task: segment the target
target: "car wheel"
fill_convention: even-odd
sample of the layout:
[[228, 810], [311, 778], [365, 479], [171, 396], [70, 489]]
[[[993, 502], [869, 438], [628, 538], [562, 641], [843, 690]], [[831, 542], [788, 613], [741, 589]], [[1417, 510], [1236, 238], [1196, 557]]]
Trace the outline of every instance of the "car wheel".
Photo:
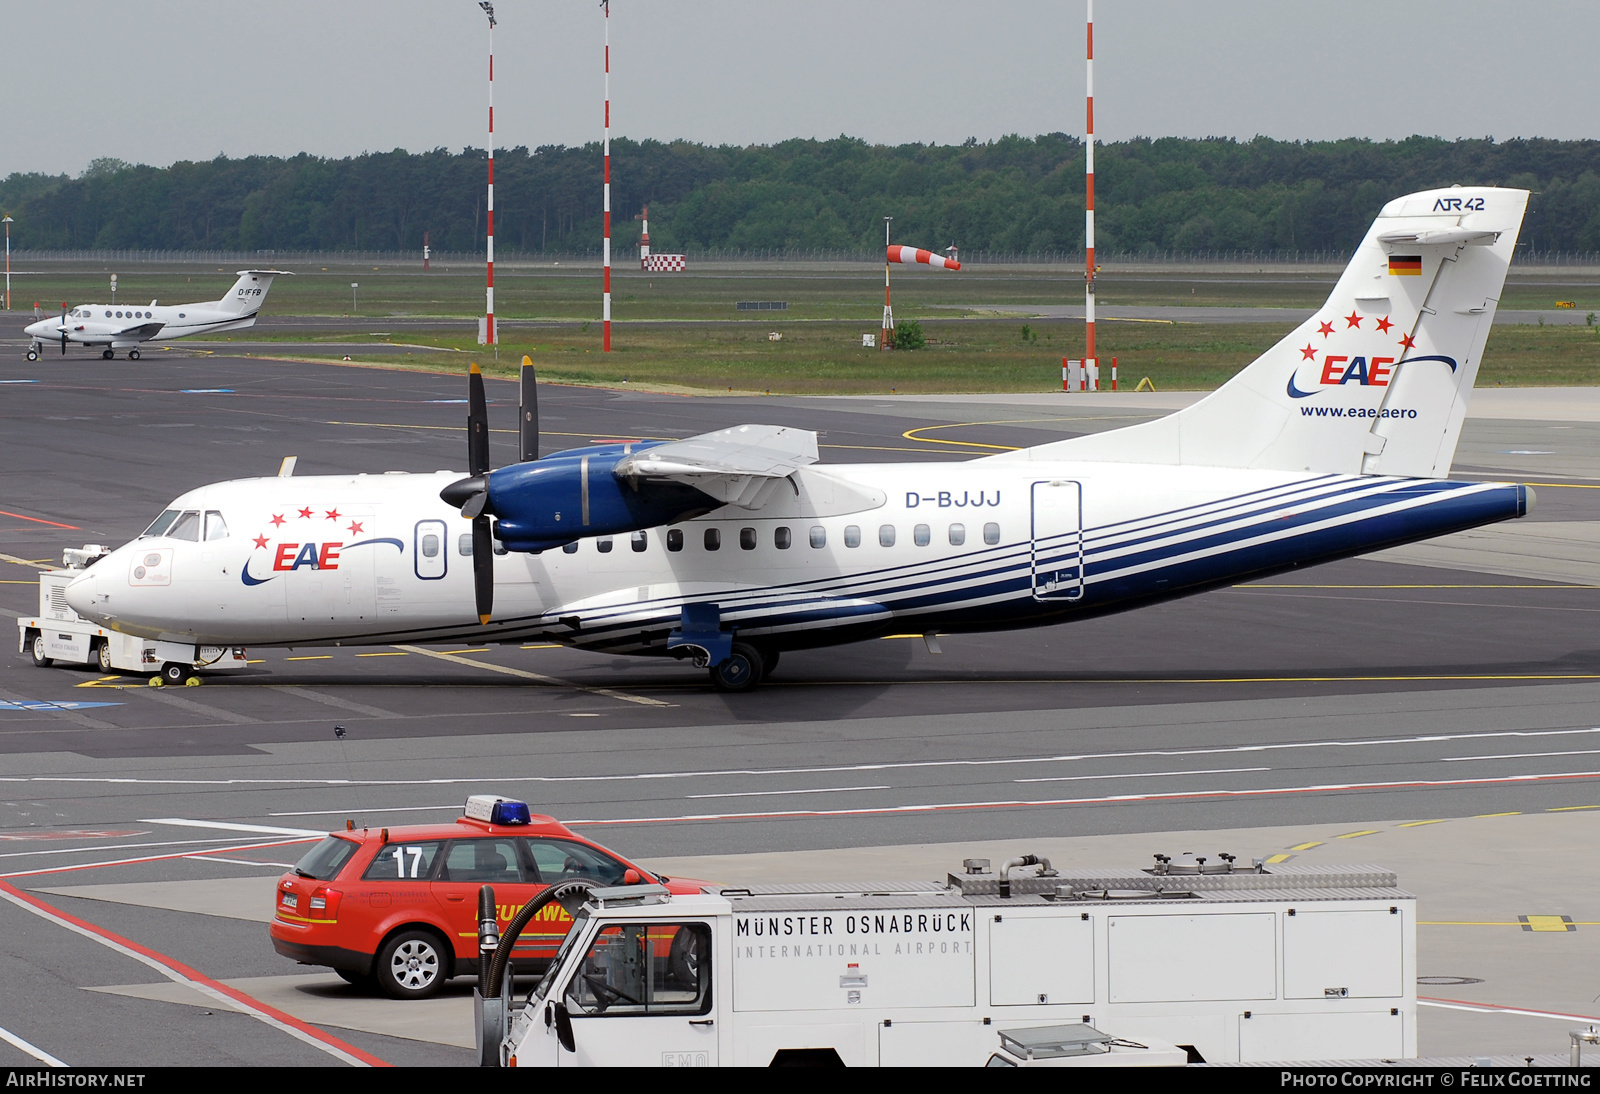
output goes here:
[[160, 676], [163, 683], [175, 686], [184, 684], [192, 673], [191, 667], [178, 662], [165, 662], [161, 669]]
[[96, 653], [97, 662], [101, 673], [106, 674], [113, 672], [113, 666], [108, 641], [102, 640], [97, 644]]
[[379, 986], [383, 993], [394, 999], [418, 999], [433, 995], [445, 978], [445, 959], [437, 936], [427, 930], [405, 930], [392, 937], [379, 953], [375, 971]]
[[35, 634], [30, 647], [33, 663], [37, 667], [47, 667], [53, 664], [53, 658], [45, 655], [45, 644], [41, 634]]
[[753, 689], [760, 681], [763, 675], [763, 663], [760, 654], [746, 643], [734, 642], [729, 658], [709, 670], [713, 686], [719, 691], [742, 692]]

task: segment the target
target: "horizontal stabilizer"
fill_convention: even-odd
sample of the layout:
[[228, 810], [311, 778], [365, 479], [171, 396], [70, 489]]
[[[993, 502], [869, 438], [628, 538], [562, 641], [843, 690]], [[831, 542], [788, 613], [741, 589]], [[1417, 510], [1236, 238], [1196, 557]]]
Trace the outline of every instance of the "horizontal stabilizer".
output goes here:
[[615, 476], [625, 481], [669, 480], [689, 485], [718, 500], [751, 509], [761, 508], [778, 482], [819, 459], [815, 432], [769, 425], [743, 425], [649, 448], [622, 459], [614, 469]]

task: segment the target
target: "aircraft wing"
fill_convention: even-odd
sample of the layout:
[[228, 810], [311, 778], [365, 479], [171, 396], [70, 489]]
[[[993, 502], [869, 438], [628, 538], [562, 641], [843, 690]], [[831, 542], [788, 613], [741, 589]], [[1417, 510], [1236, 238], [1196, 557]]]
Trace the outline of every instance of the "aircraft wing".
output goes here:
[[618, 477], [635, 483], [666, 480], [684, 483], [728, 504], [756, 510], [765, 503], [778, 483], [800, 469], [818, 461], [817, 436], [813, 431], [766, 425], [743, 425], [645, 449], [621, 460], [613, 471]]
[[162, 330], [165, 324], [161, 322], [150, 322], [122, 329], [112, 335], [113, 338], [147, 340], [153, 337]]

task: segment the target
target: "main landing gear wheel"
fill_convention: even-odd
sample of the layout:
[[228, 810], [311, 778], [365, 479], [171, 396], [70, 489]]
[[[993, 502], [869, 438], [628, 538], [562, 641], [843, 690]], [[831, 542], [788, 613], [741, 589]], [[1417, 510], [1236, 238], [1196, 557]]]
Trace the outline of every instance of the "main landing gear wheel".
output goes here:
[[421, 930], [407, 930], [398, 934], [387, 943], [377, 957], [375, 973], [380, 989], [392, 999], [420, 999], [433, 994], [444, 980], [444, 966], [437, 938], [432, 933]]
[[33, 663], [37, 667], [47, 667], [53, 664], [53, 659], [45, 654], [45, 643], [42, 635], [35, 634], [30, 647]]
[[102, 359], [109, 360], [114, 359], [114, 351], [108, 348], [102, 352]]
[[96, 658], [100, 671], [104, 674], [110, 674], [113, 670], [112, 661], [108, 641], [102, 640], [96, 644]]
[[160, 671], [160, 678], [163, 684], [177, 686], [185, 684], [193, 671], [190, 666], [177, 662], [165, 662]]
[[131, 349], [127, 355], [130, 360], [140, 360], [140, 351], [137, 349]]
[[752, 690], [762, 679], [764, 671], [763, 659], [755, 648], [745, 643], [735, 642], [729, 657], [718, 665], [711, 667], [709, 671], [712, 684], [718, 691], [741, 692]]

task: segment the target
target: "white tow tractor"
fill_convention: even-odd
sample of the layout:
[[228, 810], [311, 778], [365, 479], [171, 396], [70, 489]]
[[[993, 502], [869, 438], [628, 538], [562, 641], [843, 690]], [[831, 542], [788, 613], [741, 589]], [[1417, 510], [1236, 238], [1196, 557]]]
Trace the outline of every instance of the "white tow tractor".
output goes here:
[[502, 959], [542, 895], [515, 918], [503, 937], [484, 940], [496, 953], [480, 989], [480, 1049], [484, 1062], [520, 1066], [906, 1065], [1105, 1066], [1416, 1057], [1415, 898], [1397, 887], [1395, 874], [1375, 867], [1241, 866], [1226, 855], [1179, 864], [1160, 856], [1151, 868], [1060, 876], [1036, 855], [1010, 860], [995, 874], [982, 859], [944, 881], [858, 885], [768, 885], [675, 897], [659, 886], [629, 886], [556, 896], [574, 912], [573, 925], [545, 976], [519, 1011], [510, 998]]
[[19, 629], [19, 652], [30, 654], [36, 667], [47, 667], [57, 662], [94, 665], [103, 673], [156, 673], [164, 684], [198, 683], [197, 672], [241, 668], [247, 664], [246, 649], [239, 647], [198, 646], [132, 636], [107, 629], [80, 617], [68, 604], [64, 594], [67, 585], [111, 550], [99, 544], [63, 550], [63, 568], [42, 571], [39, 576], [39, 607], [37, 615], [16, 617]]

